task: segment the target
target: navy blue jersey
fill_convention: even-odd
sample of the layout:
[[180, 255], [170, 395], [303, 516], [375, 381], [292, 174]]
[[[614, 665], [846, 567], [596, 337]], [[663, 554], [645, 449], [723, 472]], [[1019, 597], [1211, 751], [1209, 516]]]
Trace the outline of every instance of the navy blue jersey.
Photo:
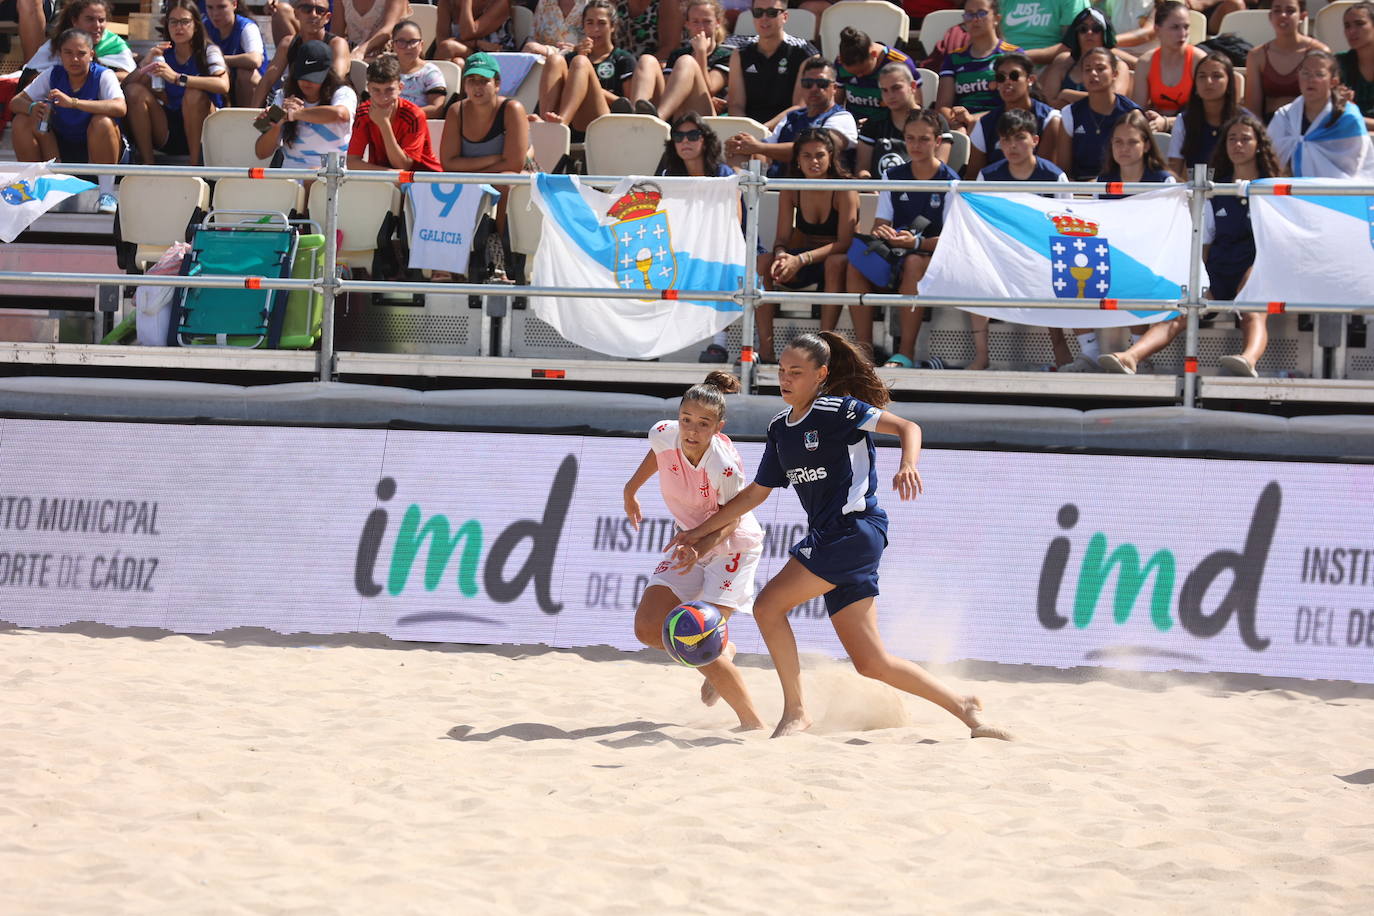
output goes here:
[[[1005, 105], [1000, 103], [981, 117], [974, 126], [971, 138], [974, 147], [985, 153], [985, 164], [993, 164], [1004, 159], [999, 143], [998, 127], [1002, 116], [1006, 110]], [[1031, 112], [1036, 120], [1038, 136], [1045, 138], [1048, 123], [1059, 117], [1059, 112], [1048, 104], [1037, 99], [1031, 99]]]
[[1035, 167], [1030, 176], [1024, 179], [1017, 179], [1012, 175], [1010, 163], [1004, 159], [981, 170], [978, 176], [978, 180], [991, 181], [1013, 181], [1017, 180], [1040, 181], [1059, 181], [1063, 179], [1064, 173], [1053, 163], [1037, 155]]
[[[1177, 182], [1175, 177], [1170, 171], [1145, 168], [1139, 180], [1143, 183], [1159, 183], [1168, 184]], [[1096, 180], [1100, 182], [1123, 182], [1119, 169], [1113, 169], [1098, 176]], [[1098, 199], [1109, 200], [1123, 199], [1133, 195], [1121, 194], [1100, 194]]]
[[1130, 99], [1118, 94], [1112, 110], [1106, 115], [1097, 114], [1091, 107], [1089, 98], [1081, 99], [1064, 108], [1061, 113], [1063, 128], [1069, 134], [1072, 152], [1072, 169], [1071, 180], [1091, 181], [1101, 170], [1106, 159], [1105, 155], [1115, 123], [1129, 111], [1139, 110], [1139, 106]]
[[875, 463], [876, 454], [872, 436], [882, 410], [849, 396], [819, 396], [805, 415], [795, 423], [789, 421], [790, 409], [780, 413], [770, 422], [765, 450], [754, 482], [771, 488], [795, 486], [812, 531], [824, 531], [838, 526], [848, 515], [880, 516], [885, 526], [886, 516], [876, 502], [877, 481]]
[[[939, 236], [942, 229], [947, 192], [892, 191], [881, 193], [875, 218], [886, 219], [896, 230], [910, 229], [918, 219], [923, 217], [929, 222], [920, 234], [927, 239]], [[885, 180], [900, 181], [914, 181], [910, 164], [902, 164], [889, 169], [883, 176]], [[956, 180], [960, 177], [946, 163], [941, 163], [938, 169], [928, 180]]]
[[1205, 263], [1209, 274], [1216, 273], [1231, 276], [1242, 274], [1254, 263], [1256, 250], [1247, 199], [1240, 197], [1217, 196], [1208, 200], [1208, 208], [1204, 213], [1204, 242], [1210, 245]]

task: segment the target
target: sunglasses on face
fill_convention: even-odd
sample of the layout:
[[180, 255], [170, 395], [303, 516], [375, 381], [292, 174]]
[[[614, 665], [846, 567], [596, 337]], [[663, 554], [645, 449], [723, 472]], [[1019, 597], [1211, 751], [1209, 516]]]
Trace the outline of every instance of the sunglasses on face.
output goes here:
[[830, 87], [835, 82], [827, 78], [802, 78], [800, 82], [802, 89], [810, 89], [814, 88], [825, 89]]
[[1018, 82], [1026, 75], [1017, 69], [1016, 71], [1000, 72], [994, 74], [993, 81], [998, 83], [1003, 82]]
[[1078, 34], [1103, 34], [1104, 30], [1102, 26], [1094, 24], [1081, 26], [1078, 30]]
[[985, 19], [990, 15], [990, 11], [985, 9], [974, 11], [965, 11], [962, 15], [963, 21], [973, 21]]
[[691, 130], [679, 131], [675, 130], [671, 132], [671, 138], [673, 142], [695, 142], [702, 139], [703, 134], [700, 129], [689, 129]]
[[750, 10], [754, 19], [771, 18], [779, 18], [786, 10], [782, 8], [754, 8]]

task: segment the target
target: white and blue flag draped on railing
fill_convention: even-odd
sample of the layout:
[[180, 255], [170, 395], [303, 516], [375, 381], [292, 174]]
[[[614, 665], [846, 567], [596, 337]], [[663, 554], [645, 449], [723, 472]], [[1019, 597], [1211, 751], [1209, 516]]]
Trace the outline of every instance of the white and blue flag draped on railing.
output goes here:
[[[984, 194], [955, 189], [935, 253], [919, 289], [922, 296], [959, 299], [1147, 299], [1176, 300], [1187, 293], [1191, 230], [1186, 188], [1172, 186], [1119, 200], [1056, 200], [1029, 194]], [[1063, 328], [1124, 326], [1161, 321], [1177, 314], [1170, 309], [1097, 310], [1007, 307], [964, 309], [977, 314], [1021, 324]]]
[[1338, 187], [1350, 182], [1332, 179], [1284, 179], [1253, 182], [1251, 186], [1292, 184], [1293, 196], [1249, 195], [1249, 211], [1256, 244], [1256, 257], [1249, 278], [1237, 296], [1240, 301], [1327, 303], [1374, 306], [1374, 196], [1300, 196], [1303, 186]]
[[1274, 115], [1269, 126], [1270, 136], [1281, 165], [1288, 167], [1293, 176], [1307, 178], [1351, 178], [1361, 181], [1374, 181], [1374, 150], [1363, 115], [1353, 102], [1348, 102], [1336, 118], [1332, 118], [1332, 106], [1328, 103], [1303, 133], [1304, 100], [1300, 97], [1295, 101], [1282, 107]]
[[0, 171], [0, 241], [11, 242], [35, 220], [54, 206], [75, 194], [94, 189], [97, 185], [71, 176], [52, 173], [49, 162], [33, 164], [19, 171]]
[[531, 195], [544, 214], [542, 234], [531, 277], [534, 286], [646, 290], [645, 299], [534, 297], [533, 311], [567, 340], [598, 352], [626, 358], [652, 358], [680, 350], [721, 331], [741, 315], [736, 302], [689, 301], [663, 297], [666, 290], [738, 292], [743, 281], [746, 250], [739, 219], [737, 178], [625, 178], [608, 194], [582, 185], [577, 176], [538, 174]]

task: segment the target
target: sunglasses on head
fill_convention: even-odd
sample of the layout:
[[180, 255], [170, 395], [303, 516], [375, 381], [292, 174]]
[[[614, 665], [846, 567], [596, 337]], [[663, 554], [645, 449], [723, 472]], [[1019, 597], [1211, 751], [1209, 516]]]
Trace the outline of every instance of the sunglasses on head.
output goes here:
[[778, 18], [787, 10], [783, 8], [752, 8], [751, 12], [754, 19], [771, 18]]
[[985, 19], [990, 15], [990, 10], [982, 9], [983, 10], [971, 11], [967, 11], [963, 12], [962, 17], [965, 21], [971, 21]]
[[671, 138], [673, 142], [695, 142], [702, 139], [703, 133], [701, 129], [689, 129], [687, 130], [673, 130], [671, 133]]
[[802, 78], [799, 83], [803, 89], [808, 89], [817, 88], [824, 89], [830, 87], [834, 81], [827, 78]]
[[1025, 75], [1019, 69], [1005, 72], [998, 72], [993, 75], [993, 82], [1019, 82]]

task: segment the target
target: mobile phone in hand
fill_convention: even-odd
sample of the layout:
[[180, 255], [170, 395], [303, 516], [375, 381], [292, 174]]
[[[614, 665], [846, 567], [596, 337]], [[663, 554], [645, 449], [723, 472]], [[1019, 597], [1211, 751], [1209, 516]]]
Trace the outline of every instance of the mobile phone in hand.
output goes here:
[[265, 133], [274, 125], [284, 120], [286, 116], [285, 110], [281, 107], [274, 104], [254, 120], [253, 124], [256, 130], [260, 133]]

